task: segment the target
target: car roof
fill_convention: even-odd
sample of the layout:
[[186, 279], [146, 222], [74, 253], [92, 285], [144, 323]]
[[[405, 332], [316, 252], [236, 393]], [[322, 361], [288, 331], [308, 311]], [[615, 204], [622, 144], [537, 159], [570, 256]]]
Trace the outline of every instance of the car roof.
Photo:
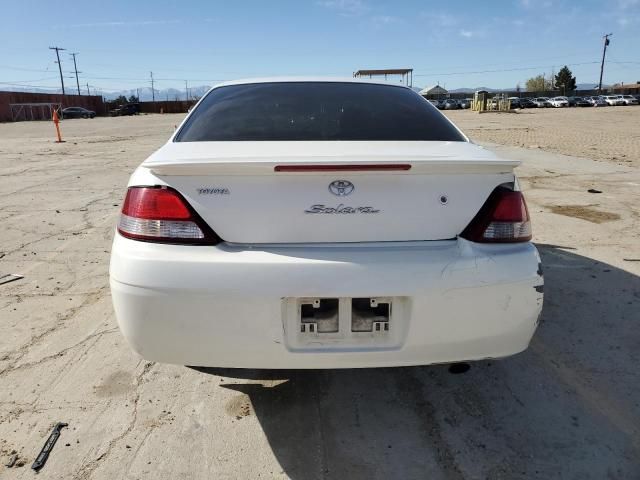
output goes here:
[[272, 77], [250, 78], [222, 82], [213, 86], [212, 89], [218, 88], [224, 86], [266, 83], [299, 83], [304, 82], [349, 83], [372, 84], [400, 87], [410, 89], [410, 87], [404, 85], [370, 79], [357, 78], [351, 77], [333, 77], [311, 76], [286, 76], [282, 77]]

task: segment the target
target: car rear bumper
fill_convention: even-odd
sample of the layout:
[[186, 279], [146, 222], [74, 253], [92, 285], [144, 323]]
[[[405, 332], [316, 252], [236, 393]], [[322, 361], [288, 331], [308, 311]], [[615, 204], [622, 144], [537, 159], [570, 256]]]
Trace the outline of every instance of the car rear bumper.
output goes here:
[[[133, 349], [148, 360], [185, 365], [246, 368], [345, 368], [417, 365], [509, 356], [526, 349], [536, 328], [543, 301], [540, 258], [533, 244], [478, 245], [464, 240], [371, 244], [246, 247], [224, 244], [213, 247], [165, 245], [133, 241], [116, 234], [111, 257], [110, 280], [114, 306], [120, 329]], [[320, 334], [301, 343], [294, 302], [300, 297], [337, 298], [347, 307], [352, 298], [386, 297], [394, 300], [390, 337], [378, 340], [371, 338], [359, 343]]]

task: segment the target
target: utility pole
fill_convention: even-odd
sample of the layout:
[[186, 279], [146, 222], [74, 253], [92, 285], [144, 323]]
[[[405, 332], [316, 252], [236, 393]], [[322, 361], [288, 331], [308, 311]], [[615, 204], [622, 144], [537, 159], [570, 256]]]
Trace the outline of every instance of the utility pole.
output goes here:
[[603, 36], [604, 41], [603, 50], [602, 60], [601, 65], [599, 82], [598, 89], [599, 93], [601, 93], [602, 87], [602, 82], [604, 66], [605, 59], [607, 46], [608, 46], [610, 42], [609, 37], [613, 35], [614, 34], [610, 33]]
[[88, 81], [86, 85], [87, 89], [87, 95], [90, 96], [90, 93]]
[[136, 88], [136, 94], [137, 102], [140, 102], [140, 97], [139, 90], [140, 89]]
[[59, 68], [60, 77], [62, 90], [62, 94], [65, 95], [65, 90], [64, 83], [59, 55], [59, 51], [63, 51], [67, 49], [56, 47], [49, 47], [49, 49], [54, 50], [56, 51], [57, 61]]
[[152, 98], [152, 100], [155, 104], [155, 94], [154, 83], [153, 72], [150, 72], [151, 82]]
[[188, 82], [189, 81], [185, 80], [185, 100], [187, 101], [189, 100], [188, 89]]
[[81, 95], [80, 90], [79, 82], [78, 77], [78, 73], [82, 73], [80, 72], [78, 72], [77, 68], [76, 59], [76, 55], [79, 53], [71, 53], [70, 55], [73, 57], [74, 67], [75, 74], [76, 78], [78, 95]]

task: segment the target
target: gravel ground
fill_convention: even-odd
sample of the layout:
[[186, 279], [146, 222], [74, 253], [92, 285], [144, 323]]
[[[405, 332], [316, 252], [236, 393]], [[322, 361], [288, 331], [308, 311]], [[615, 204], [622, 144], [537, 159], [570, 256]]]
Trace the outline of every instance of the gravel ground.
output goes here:
[[[51, 123], [0, 124], [0, 273], [21, 273], [25, 278], [0, 287], [0, 479], [34, 478], [30, 466], [56, 421], [69, 422], [41, 474], [52, 479], [126, 479], [229, 478], [361, 479], [412, 478], [449, 479], [640, 479], [640, 384], [638, 380], [640, 300], [640, 176], [637, 163], [640, 106], [499, 115], [454, 112], [450, 115], [477, 141], [506, 144], [486, 146], [524, 161], [519, 171], [534, 222], [534, 237], [543, 257], [545, 272], [545, 306], [541, 325], [527, 352], [504, 360], [477, 362], [466, 374], [452, 375], [445, 366], [388, 369], [306, 372], [278, 372], [203, 370], [145, 362], [131, 352], [117, 329], [110, 301], [107, 272], [113, 229], [130, 171], [166, 139], [182, 116], [166, 115], [64, 121], [62, 127], [65, 144], [54, 144]], [[581, 148], [585, 138], [597, 149]], [[624, 154], [630, 162], [607, 158]]]

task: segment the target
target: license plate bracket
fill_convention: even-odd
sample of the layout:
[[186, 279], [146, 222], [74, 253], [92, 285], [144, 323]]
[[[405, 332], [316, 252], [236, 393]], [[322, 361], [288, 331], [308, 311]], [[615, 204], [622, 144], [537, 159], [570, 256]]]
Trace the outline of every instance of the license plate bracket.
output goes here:
[[324, 349], [343, 350], [367, 347], [373, 349], [386, 349], [399, 347], [403, 341], [406, 328], [405, 314], [406, 302], [405, 297], [298, 297], [284, 298], [283, 309], [283, 318], [287, 347], [293, 350], [313, 350]]

